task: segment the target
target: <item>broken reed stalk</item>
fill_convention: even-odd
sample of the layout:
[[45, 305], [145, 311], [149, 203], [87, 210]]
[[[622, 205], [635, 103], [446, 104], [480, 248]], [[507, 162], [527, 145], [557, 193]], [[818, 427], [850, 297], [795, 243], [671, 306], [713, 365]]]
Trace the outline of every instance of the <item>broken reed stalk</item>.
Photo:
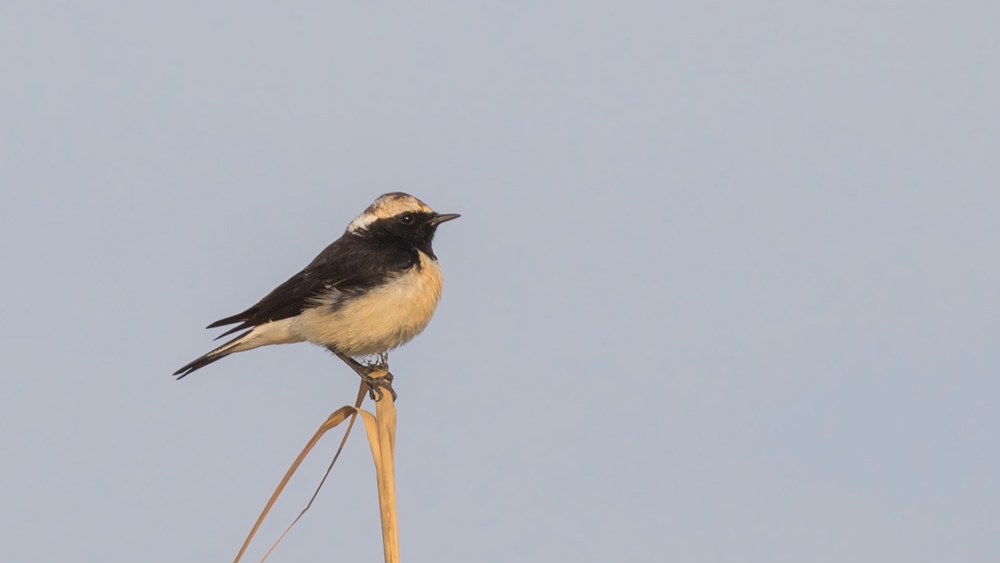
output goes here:
[[[396, 412], [391, 393], [384, 392], [381, 399], [375, 403], [377, 416], [359, 408], [369, 387], [362, 381], [355, 406], [343, 406], [330, 415], [319, 428], [292, 464], [266, 504], [236, 557], [234, 563], [239, 563], [254, 536], [275, 502], [301, 463], [326, 432], [334, 428], [349, 417], [351, 421], [327, 472], [327, 476], [342, 451], [357, 416], [362, 417], [375, 464], [380, 507], [385, 563], [399, 563], [398, 530], [397, 525], [394, 468], [394, 458], [396, 419]], [[319, 487], [309, 503], [279, 537], [267, 552], [262, 560], [266, 559], [291, 528], [309, 508], [319, 491]], [[378, 378], [389, 376], [387, 369], [377, 369], [369, 373], [369, 377]], [[325, 482], [326, 474], [319, 486]]]

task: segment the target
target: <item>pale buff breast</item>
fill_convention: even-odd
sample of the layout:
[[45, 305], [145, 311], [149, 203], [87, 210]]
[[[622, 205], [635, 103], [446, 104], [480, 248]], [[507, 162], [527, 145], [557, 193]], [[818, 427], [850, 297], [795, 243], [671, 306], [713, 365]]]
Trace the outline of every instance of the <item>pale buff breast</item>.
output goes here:
[[421, 252], [419, 266], [415, 266], [395, 278], [380, 288], [360, 297], [350, 299], [334, 312], [325, 306], [305, 311], [297, 318], [295, 330], [306, 340], [324, 346], [333, 346], [342, 352], [354, 356], [376, 354], [393, 349], [407, 342], [425, 329], [433, 315], [441, 295], [443, 276], [438, 262]]

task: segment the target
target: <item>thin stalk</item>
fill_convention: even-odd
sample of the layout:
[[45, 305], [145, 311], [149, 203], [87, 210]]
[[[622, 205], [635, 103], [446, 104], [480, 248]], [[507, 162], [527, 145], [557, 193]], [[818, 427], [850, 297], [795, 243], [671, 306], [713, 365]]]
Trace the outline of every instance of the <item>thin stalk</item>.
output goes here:
[[[378, 432], [378, 444], [380, 455], [376, 463], [384, 553], [386, 563], [399, 563], [399, 552], [394, 467], [394, 457], [396, 422], [396, 411], [391, 393], [384, 393], [381, 400], [376, 403], [376, 416]], [[377, 373], [370, 374], [374, 377], [383, 377], [389, 373], [384, 370], [381, 375]], [[372, 444], [373, 451], [376, 445]]]

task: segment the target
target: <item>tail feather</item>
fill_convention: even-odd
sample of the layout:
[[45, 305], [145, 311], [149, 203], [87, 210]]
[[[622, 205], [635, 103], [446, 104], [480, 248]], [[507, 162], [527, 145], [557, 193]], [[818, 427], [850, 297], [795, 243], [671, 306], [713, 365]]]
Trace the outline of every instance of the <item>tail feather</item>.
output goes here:
[[247, 321], [253, 314], [258, 306], [255, 306], [233, 316], [221, 319], [212, 323], [205, 328], [209, 329]]
[[213, 340], [218, 340], [224, 337], [237, 332], [248, 329], [252, 329], [253, 325], [248, 322], [244, 322], [229, 329], [225, 332], [214, 338]]
[[240, 341], [253, 331], [248, 331], [231, 340], [198, 358], [176, 371], [173, 375], [177, 376], [178, 380], [197, 370], [238, 351], [233, 349], [240, 343]]

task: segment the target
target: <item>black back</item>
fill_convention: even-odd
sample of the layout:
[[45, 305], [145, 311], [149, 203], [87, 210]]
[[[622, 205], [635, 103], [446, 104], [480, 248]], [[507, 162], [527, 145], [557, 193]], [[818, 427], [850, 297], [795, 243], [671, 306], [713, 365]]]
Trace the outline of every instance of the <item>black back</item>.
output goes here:
[[[306, 308], [314, 306], [317, 299], [336, 290], [345, 299], [385, 283], [389, 278], [419, 264], [419, 250], [435, 259], [431, 244], [437, 225], [432, 221], [434, 213], [407, 213], [412, 217], [404, 224], [402, 216], [376, 220], [366, 228], [355, 233], [348, 232], [327, 247], [305, 268], [280, 285], [250, 308], [236, 315], [216, 321], [206, 328], [211, 328], [240, 323], [217, 338], [269, 322], [297, 316]], [[343, 299], [330, 303], [334, 310]]]

